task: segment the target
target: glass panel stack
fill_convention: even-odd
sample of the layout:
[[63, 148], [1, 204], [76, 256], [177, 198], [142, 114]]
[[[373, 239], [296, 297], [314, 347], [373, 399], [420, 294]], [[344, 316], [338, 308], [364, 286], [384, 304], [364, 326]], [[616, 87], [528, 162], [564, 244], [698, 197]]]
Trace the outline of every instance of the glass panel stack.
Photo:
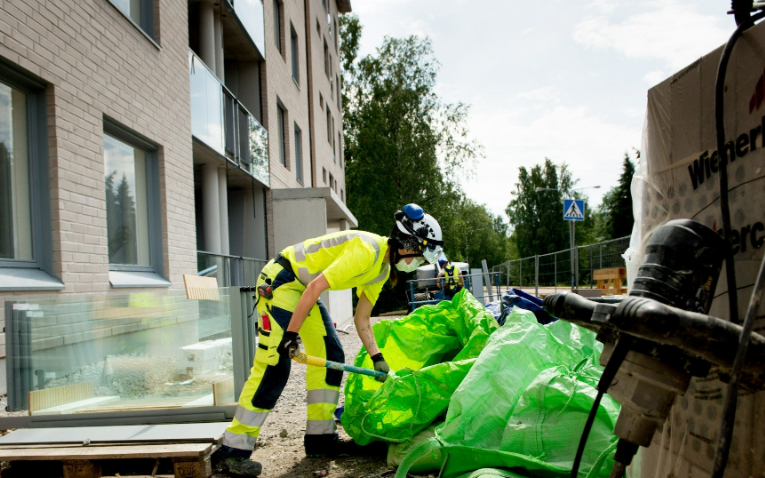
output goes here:
[[31, 416], [105, 412], [117, 412], [169, 408], [227, 405], [235, 403], [229, 290], [221, 287], [218, 291], [221, 300], [188, 301], [183, 290], [159, 293], [138, 292], [126, 294], [69, 296], [12, 304], [12, 311], [6, 310], [6, 319], [13, 348], [10, 352], [9, 410], [28, 410]]

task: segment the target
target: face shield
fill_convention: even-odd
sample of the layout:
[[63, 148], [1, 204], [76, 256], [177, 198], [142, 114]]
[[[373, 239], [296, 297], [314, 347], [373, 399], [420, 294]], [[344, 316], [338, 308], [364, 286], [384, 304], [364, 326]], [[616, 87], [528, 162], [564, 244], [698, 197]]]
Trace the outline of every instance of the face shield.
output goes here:
[[428, 263], [433, 264], [437, 263], [441, 257], [445, 258], [443, 251], [441, 247], [433, 244], [428, 244], [427, 246], [423, 246], [422, 250], [422, 254], [425, 259]]

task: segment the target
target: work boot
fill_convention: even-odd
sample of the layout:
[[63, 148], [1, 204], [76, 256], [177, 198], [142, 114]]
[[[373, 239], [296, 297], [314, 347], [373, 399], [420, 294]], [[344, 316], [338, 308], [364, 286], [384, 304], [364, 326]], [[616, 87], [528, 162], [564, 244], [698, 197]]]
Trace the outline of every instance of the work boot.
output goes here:
[[224, 472], [231, 476], [240, 477], [258, 477], [262, 471], [262, 467], [260, 463], [253, 461], [248, 458], [240, 456], [231, 456], [222, 459], [217, 462], [216, 470]]
[[212, 466], [215, 471], [221, 471], [226, 473], [230, 476], [241, 477], [256, 477], [260, 475], [262, 471], [262, 467], [260, 463], [249, 460], [253, 450], [244, 450], [222, 445], [212, 456]]

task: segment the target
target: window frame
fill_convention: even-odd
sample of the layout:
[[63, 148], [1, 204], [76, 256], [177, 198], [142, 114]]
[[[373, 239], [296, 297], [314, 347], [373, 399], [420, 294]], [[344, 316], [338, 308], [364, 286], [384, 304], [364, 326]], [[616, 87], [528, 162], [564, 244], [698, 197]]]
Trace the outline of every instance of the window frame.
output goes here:
[[300, 127], [294, 122], [294, 135], [293, 133], [295, 144], [295, 164], [296, 178], [298, 182], [302, 185], [304, 184], [302, 148], [302, 131]]
[[[53, 290], [62, 290], [65, 286], [54, 273], [50, 188], [49, 183], [48, 129], [47, 100], [46, 93], [48, 85], [20, 71], [14, 66], [0, 61], [0, 82], [27, 95], [27, 114], [26, 123], [27, 129], [28, 171], [33, 259], [0, 259], [0, 291]], [[19, 284], [30, 277], [34, 276], [35, 285]]]
[[325, 37], [324, 40], [324, 65], [325, 73], [327, 76], [327, 78], [329, 78], [330, 72], [330, 59], [329, 48]]
[[273, 0], [274, 10], [274, 39], [276, 47], [279, 52], [284, 58], [285, 52], [283, 47], [282, 34], [283, 27], [282, 2], [278, 0]]
[[327, 124], [327, 135], [328, 141], [331, 145], [332, 143], [332, 122], [333, 120], [330, 109], [327, 106], [326, 110]]
[[113, 7], [145, 36], [149, 40], [159, 49], [162, 49], [158, 42], [155, 13], [155, 0], [139, 0], [141, 4], [140, 7], [143, 26], [136, 22], [125, 12], [117, 6], [114, 0], [107, 0]]
[[292, 76], [293, 80], [298, 87], [300, 86], [299, 57], [299, 42], [298, 35], [294, 27], [294, 25], [290, 24], [291, 54], [292, 72]]
[[279, 151], [279, 161], [281, 165], [288, 169], [289, 169], [287, 158], [287, 147], [286, 143], [288, 138], [288, 128], [286, 127], [287, 117], [287, 111], [277, 100], [277, 120], [279, 123], [278, 137]]
[[146, 184], [148, 219], [149, 266], [121, 264], [112, 264], [109, 257], [109, 271], [120, 272], [155, 273], [164, 279], [164, 256], [163, 251], [160, 188], [159, 157], [159, 146], [136, 132], [129, 129], [108, 116], [104, 115], [103, 120], [103, 135], [108, 135], [134, 148], [142, 150], [146, 156]]

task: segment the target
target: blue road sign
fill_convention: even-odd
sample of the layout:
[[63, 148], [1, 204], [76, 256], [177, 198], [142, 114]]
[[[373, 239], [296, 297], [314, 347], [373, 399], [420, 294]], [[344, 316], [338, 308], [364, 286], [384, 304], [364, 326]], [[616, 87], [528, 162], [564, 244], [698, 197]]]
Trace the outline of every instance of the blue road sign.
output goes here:
[[563, 218], [564, 220], [573, 221], [583, 221], [585, 216], [585, 211], [584, 200], [568, 199], [564, 199]]

